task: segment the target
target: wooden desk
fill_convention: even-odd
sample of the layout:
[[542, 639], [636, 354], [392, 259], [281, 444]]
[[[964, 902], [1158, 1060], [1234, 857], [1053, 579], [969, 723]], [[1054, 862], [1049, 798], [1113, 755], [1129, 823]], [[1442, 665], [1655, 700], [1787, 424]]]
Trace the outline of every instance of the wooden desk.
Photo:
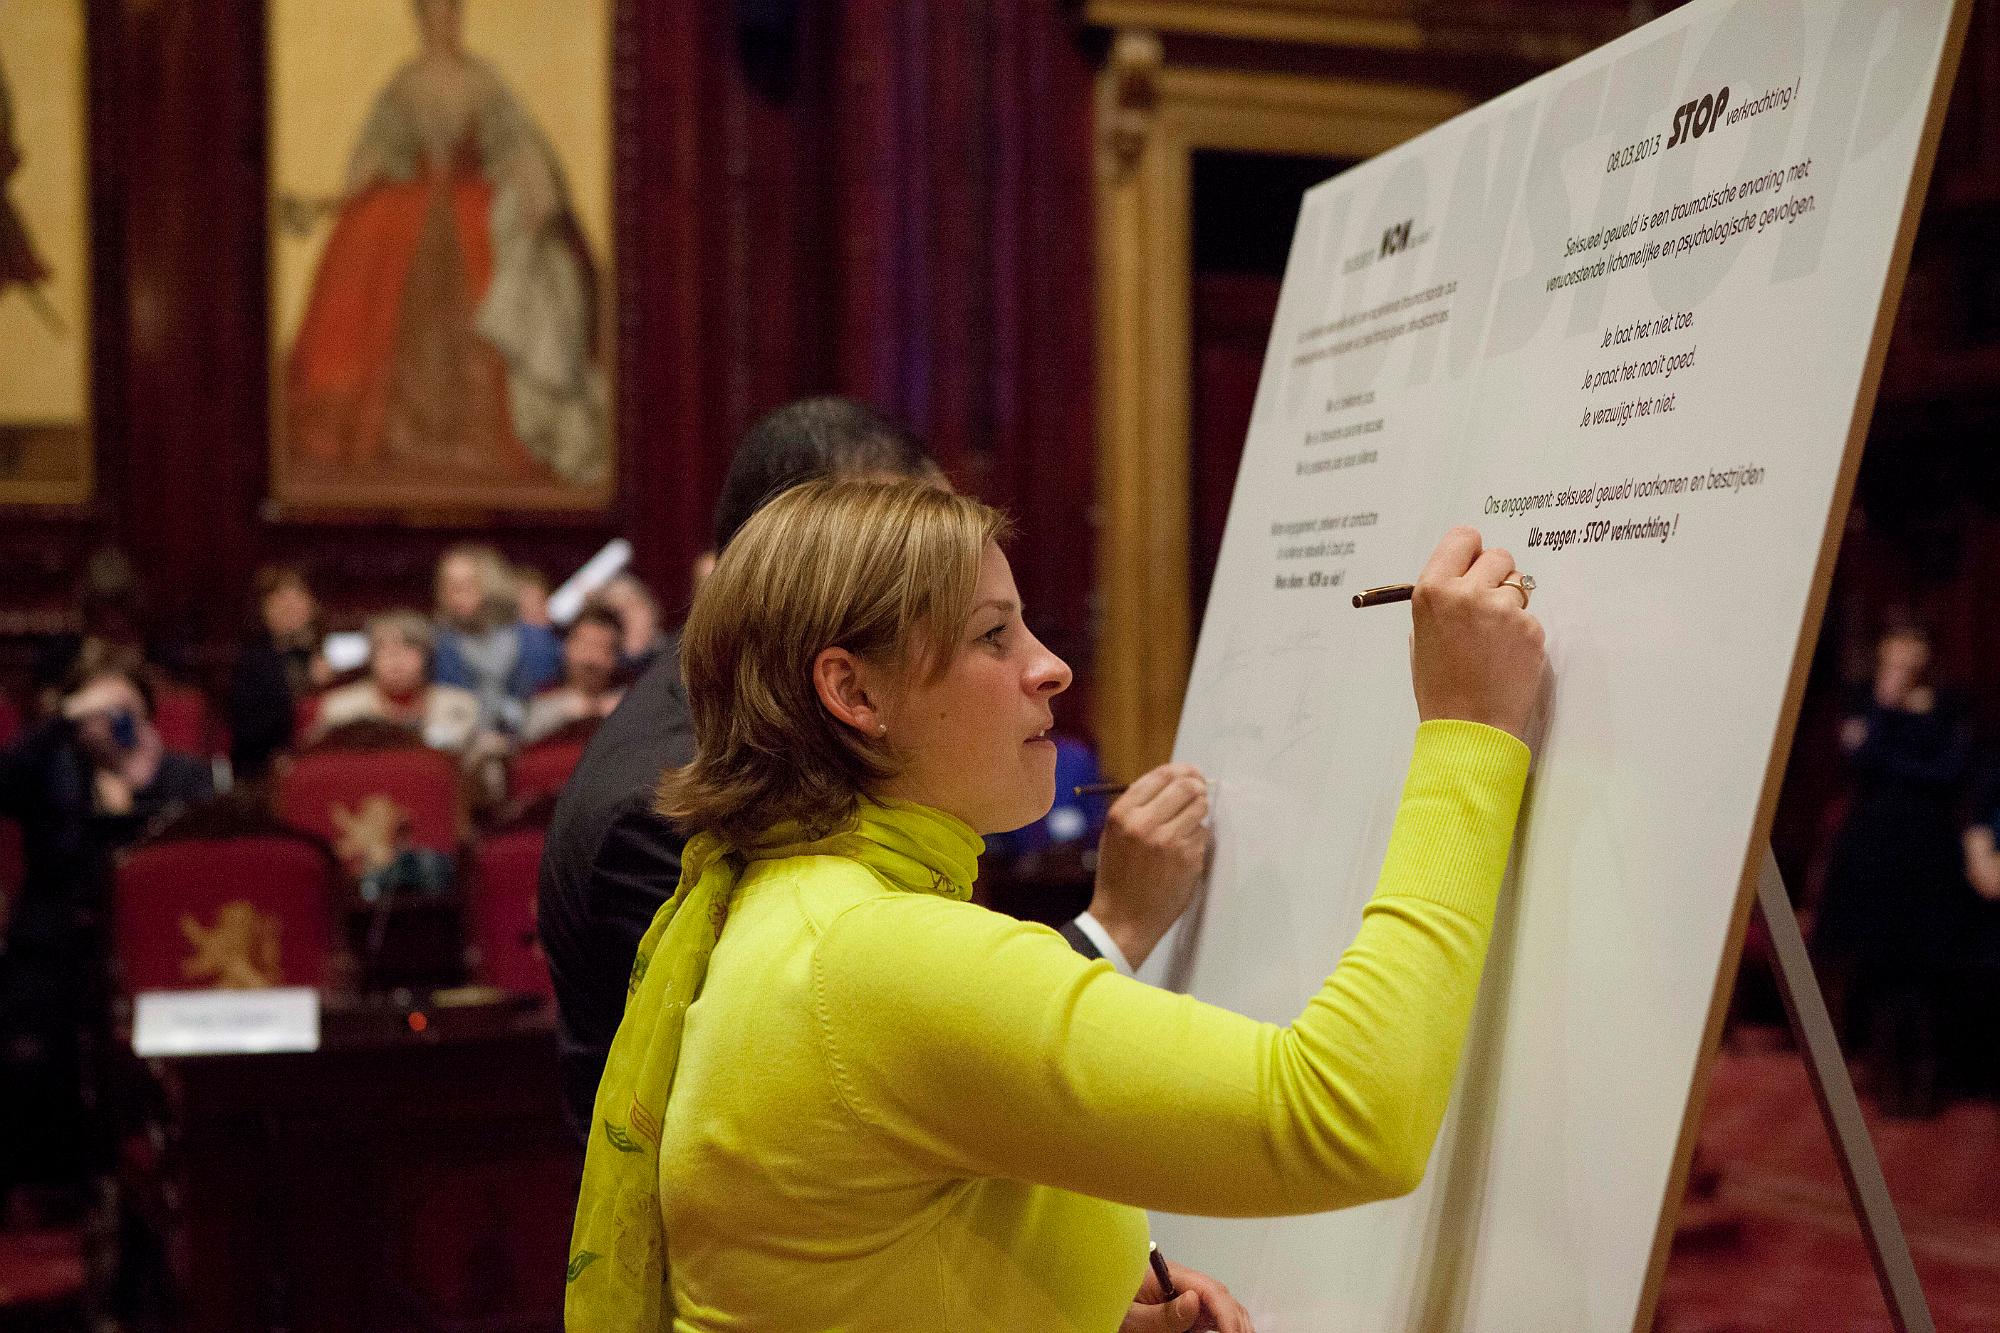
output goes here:
[[179, 1196], [172, 1245], [180, 1327], [210, 1333], [246, 1331], [559, 1330], [565, 1259], [582, 1159], [562, 1121], [552, 1016], [546, 1008], [501, 1007], [475, 1011], [425, 1010], [420, 1033], [401, 1009], [333, 1010], [324, 1015], [322, 1049], [311, 1054], [186, 1058], [155, 1063], [167, 1091], [175, 1146], [171, 1176]]

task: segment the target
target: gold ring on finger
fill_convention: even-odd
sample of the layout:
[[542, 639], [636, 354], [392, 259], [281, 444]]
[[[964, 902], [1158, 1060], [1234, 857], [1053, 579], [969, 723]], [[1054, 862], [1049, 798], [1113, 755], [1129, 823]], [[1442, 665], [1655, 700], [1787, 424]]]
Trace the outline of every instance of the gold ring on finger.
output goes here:
[[1520, 594], [1522, 607], [1524, 611], [1528, 606], [1531, 593], [1537, 586], [1533, 576], [1525, 573], [1517, 573], [1516, 575], [1502, 581], [1499, 586], [1513, 588]]

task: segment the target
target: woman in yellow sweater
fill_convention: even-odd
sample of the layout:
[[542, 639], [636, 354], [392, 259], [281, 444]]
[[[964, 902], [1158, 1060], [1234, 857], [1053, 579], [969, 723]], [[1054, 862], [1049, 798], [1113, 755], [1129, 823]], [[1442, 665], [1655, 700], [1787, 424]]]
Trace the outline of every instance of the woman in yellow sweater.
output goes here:
[[[967, 903], [982, 834], [1023, 826], [1053, 801], [1052, 703], [1071, 675], [1030, 633], [1003, 553], [1001, 516], [972, 500], [913, 483], [819, 482], [779, 496], [741, 530], [696, 598], [681, 644], [698, 754], [662, 784], [661, 810], [691, 829], [680, 885], [639, 948], [626, 1011], [599, 1089], [570, 1263], [566, 1314], [571, 1330], [953, 1330], [1114, 1330], [1130, 1315], [1148, 1265], [1145, 1208], [1242, 1217], [1328, 1210], [1404, 1193], [1421, 1179], [1446, 1103], [1470, 1013], [1530, 756], [1520, 738], [1540, 685], [1542, 632], [1511, 585], [1512, 560], [1465, 528], [1448, 533], [1423, 572], [1413, 604], [1413, 682], [1422, 724], [1381, 878], [1357, 938], [1297, 1018], [1282, 1029], [1142, 984], [1076, 954], [1053, 932]], [[1149, 1312], [1181, 1330], [1198, 1318], [1187, 1304]], [[1204, 1316], [1246, 1328], [1233, 1306]]]

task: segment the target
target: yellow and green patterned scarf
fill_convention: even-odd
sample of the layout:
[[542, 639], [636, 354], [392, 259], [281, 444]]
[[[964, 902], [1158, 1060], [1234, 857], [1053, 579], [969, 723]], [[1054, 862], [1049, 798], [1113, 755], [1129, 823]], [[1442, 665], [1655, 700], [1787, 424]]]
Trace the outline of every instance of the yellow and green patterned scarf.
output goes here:
[[625, 1014], [610, 1049], [596, 1097], [568, 1269], [565, 1315], [567, 1328], [595, 1333], [659, 1333], [671, 1324], [659, 1172], [661, 1126], [679, 1058], [687, 1009], [698, 996], [745, 866], [749, 861], [820, 855], [849, 857], [866, 865], [894, 889], [967, 899], [983, 844], [964, 822], [934, 809], [907, 802], [862, 800], [854, 826], [819, 840], [805, 840], [798, 825], [780, 826], [751, 849], [729, 849], [710, 834], [698, 834], [684, 847], [680, 885], [660, 909], [639, 946], [629, 982]]

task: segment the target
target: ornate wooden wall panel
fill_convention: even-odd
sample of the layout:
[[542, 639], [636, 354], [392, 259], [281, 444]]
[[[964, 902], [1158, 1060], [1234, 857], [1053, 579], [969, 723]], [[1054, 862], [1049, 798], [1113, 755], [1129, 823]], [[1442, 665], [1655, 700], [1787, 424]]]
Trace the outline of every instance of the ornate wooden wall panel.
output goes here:
[[[1011, 511], [1020, 523], [1011, 559], [1038, 633], [1088, 678], [1093, 577], [1089, 127], [1092, 65], [1068, 19], [1052, 4], [936, 6], [917, 0], [858, 0], [846, 8], [839, 58], [842, 97], [837, 151], [839, 290], [838, 388], [897, 411], [926, 435], [960, 484]], [[1081, 689], [1063, 713], [1068, 726], [1088, 709]]]

